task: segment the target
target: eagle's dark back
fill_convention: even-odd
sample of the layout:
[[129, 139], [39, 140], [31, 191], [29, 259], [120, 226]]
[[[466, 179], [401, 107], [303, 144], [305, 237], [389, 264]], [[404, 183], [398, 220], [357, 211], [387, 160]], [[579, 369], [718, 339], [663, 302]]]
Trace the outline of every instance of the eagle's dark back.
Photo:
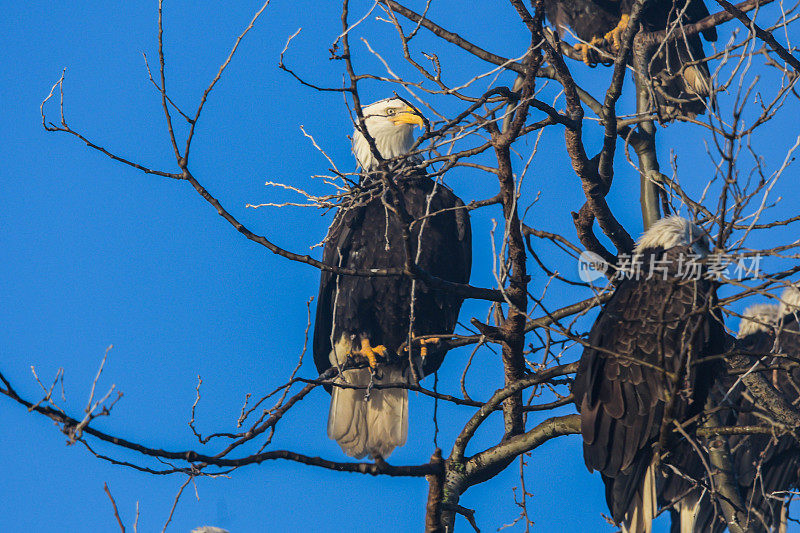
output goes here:
[[[358, 388], [328, 387], [332, 395], [328, 423], [328, 435], [339, 443], [345, 453], [354, 457], [384, 457], [406, 442], [408, 426], [408, 391], [404, 388], [374, 388], [375, 384], [409, 383], [412, 376], [422, 377], [438, 370], [446, 352], [445, 343], [411, 344], [411, 359], [408, 350], [409, 335], [451, 334], [456, 326], [462, 298], [448, 292], [433, 290], [422, 281], [400, 275], [353, 276], [322, 272], [317, 307], [313, 346], [315, 363], [321, 374], [333, 365], [369, 362], [370, 368], [346, 369], [335, 381]], [[405, 268], [407, 257], [430, 275], [456, 283], [468, 283], [471, 269], [471, 231], [468, 215], [463, 203], [451, 190], [427, 177], [406, 169], [404, 178], [393, 177], [396, 187], [385, 188], [383, 183], [368, 176], [359, 188], [339, 209], [325, 241], [323, 260], [328, 265], [362, 271]], [[408, 248], [403, 235], [403, 225], [395, 211], [396, 199], [415, 222], [410, 226]]]
[[577, 0], [573, 1], [555, 0], [545, 0], [545, 10], [547, 18], [555, 27], [563, 38], [567, 27], [572, 29], [579, 38], [585, 41], [589, 41], [596, 36], [602, 36], [616, 26], [622, 14], [619, 1], [609, 0]]
[[[687, 258], [694, 253], [689, 246], [679, 246], [666, 250], [648, 250], [641, 256], [642, 272], [640, 279], [624, 279], [599, 315], [591, 331], [576, 375], [573, 391], [581, 419], [585, 463], [589, 469], [600, 471], [605, 482], [607, 503], [616, 522], [623, 522], [637, 499], [641, 503], [646, 473], [652, 462], [654, 447], [659, 440], [665, 414], [676, 420], [685, 420], [701, 410], [713, 377], [713, 370], [709, 363], [693, 364], [707, 354], [721, 352], [724, 346], [724, 331], [720, 322], [709, 314], [708, 307], [715, 297], [712, 282], [702, 279], [679, 279], [680, 257]], [[656, 264], [656, 270], [650, 271], [650, 264]], [[665, 270], [669, 279], [662, 279]]]
[[[566, 27], [571, 28], [580, 39], [588, 42], [595, 37], [602, 37], [619, 23], [622, 14], [630, 14], [634, 0], [545, 0], [545, 13], [548, 19], [559, 31], [560, 36], [564, 36]], [[694, 23], [710, 15], [703, 0], [656, 0], [651, 2], [643, 14], [642, 21], [645, 31], [656, 31], [665, 29], [683, 13], [683, 24]], [[717, 37], [716, 29], [712, 27], [700, 33], [709, 41], [715, 41]]]
[[[408, 340], [412, 293], [412, 280], [406, 276], [343, 276], [322, 272], [314, 333], [314, 359], [320, 373], [331, 367], [329, 356], [332, 349], [331, 338], [337, 340], [343, 335], [366, 335], [374, 345], [381, 344], [394, 353]], [[436, 277], [459, 283], [468, 283], [471, 269], [471, 231], [469, 219], [463, 203], [449, 188], [423, 175], [401, 180], [397, 184], [407, 211], [417, 221], [411, 228], [411, 256], [419, 267]], [[399, 218], [384, 204], [392, 205], [389, 191], [384, 191], [381, 184], [377, 183], [361, 192], [364, 197], [338, 210], [325, 242], [323, 263], [334, 266], [360, 270], [404, 267], [406, 256]], [[453, 333], [463, 299], [447, 292], [432, 290], [421, 281], [416, 281], [414, 293], [414, 335]], [[445, 352], [431, 344], [423, 368], [424, 375], [439, 369]], [[408, 358], [400, 357], [396, 364], [405, 365]]]
[[[654, 91], [663, 111], [670, 114], [676, 110], [690, 116], [704, 113], [705, 105], [703, 101], [710, 93], [710, 72], [705, 62], [694, 63], [706, 58], [700, 34], [682, 35], [659, 49], [648, 67], [650, 76], [655, 80]], [[593, 38], [602, 38], [617, 26], [623, 14], [630, 14], [634, 0], [545, 0], [546, 16], [558, 29], [563, 36], [565, 26], [571, 28], [582, 41], [591, 42]], [[696, 23], [710, 14], [703, 0], [653, 0], [642, 15], [641, 23], [644, 31], [660, 31], [672, 27], [680, 18], [680, 24], [686, 25]], [[715, 41], [717, 37], [716, 29], [712, 27], [700, 32], [707, 41]], [[675, 31], [680, 32], [680, 26]]]

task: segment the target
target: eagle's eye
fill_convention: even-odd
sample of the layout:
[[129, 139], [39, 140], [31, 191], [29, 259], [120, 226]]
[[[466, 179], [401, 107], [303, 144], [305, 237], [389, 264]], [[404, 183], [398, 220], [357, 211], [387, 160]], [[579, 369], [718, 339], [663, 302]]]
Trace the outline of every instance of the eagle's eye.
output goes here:
[[386, 112], [388, 116], [394, 115], [396, 111], [395, 109], [388, 109]]

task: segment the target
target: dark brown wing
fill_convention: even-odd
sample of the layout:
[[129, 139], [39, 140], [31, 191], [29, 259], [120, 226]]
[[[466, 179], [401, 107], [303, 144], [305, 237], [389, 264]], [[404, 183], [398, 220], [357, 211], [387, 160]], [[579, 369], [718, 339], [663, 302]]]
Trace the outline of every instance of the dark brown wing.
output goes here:
[[[418, 266], [437, 277], [460, 283], [468, 283], [471, 275], [472, 255], [472, 239], [469, 215], [462, 200], [445, 186], [428, 181], [427, 186], [419, 189], [427, 197], [431, 197], [430, 207], [423, 209], [423, 201], [419, 202], [413, 216], [421, 219], [425, 212], [436, 214], [419, 223], [419, 232], [415, 229], [411, 232], [417, 236], [421, 230], [420, 245], [421, 251], [418, 258]], [[416, 297], [414, 334], [419, 335], [441, 333], [452, 333], [456, 326], [461, 305], [463, 300], [445, 291], [434, 291], [427, 288], [423, 282], [419, 282]], [[435, 345], [429, 345], [427, 355], [423, 363], [423, 375], [429, 375], [436, 371], [441, 365], [447, 350], [437, 349]]]
[[[694, 23], [699, 21], [710, 15], [707, 6], [703, 0], [690, 0], [686, 9], [686, 15], [688, 23]], [[718, 37], [716, 27], [711, 27], [701, 32], [706, 41], [712, 42], [717, 40]]]
[[[357, 249], [363, 247], [360, 233], [367, 210], [364, 205], [355, 204], [339, 210], [336, 214], [327, 234], [323, 251], [323, 263], [332, 266], [353, 268], [354, 263], [351, 257], [351, 252], [354, 245]], [[329, 355], [332, 349], [333, 333], [334, 308], [338, 290], [339, 280], [344, 278], [323, 270], [320, 277], [320, 286], [316, 304], [316, 312], [313, 342], [313, 351], [315, 363], [318, 371], [322, 373], [331, 366]]]
[[[615, 520], [622, 520], [642, 482], [644, 473], [652, 458], [652, 446], [658, 439], [668, 397], [676, 398], [672, 413], [679, 421], [701, 410], [712, 376], [706, 365], [690, 366], [689, 361], [697, 361], [703, 354], [720, 352], [724, 341], [721, 324], [701, 310], [713, 296], [712, 284], [703, 280], [674, 281], [655, 279], [625, 280], [620, 284], [593, 326], [576, 375], [573, 391], [581, 418], [585, 461], [588, 469], [600, 471], [606, 481], [608, 505]], [[677, 254], [689, 252], [683, 248], [674, 248], [667, 252], [653, 255], [676, 263]], [[670, 376], [679, 375], [678, 389]], [[649, 264], [649, 256], [645, 256], [644, 265]], [[697, 368], [687, 374], [685, 368]]]
[[[320, 373], [330, 367], [331, 339], [337, 340], [342, 336], [365, 336], [374, 345], [385, 345], [392, 353], [407, 340], [412, 297], [412, 282], [406, 276], [340, 276], [323, 271], [321, 278], [314, 332], [314, 359]], [[450, 189], [424, 176], [403, 180], [398, 184], [407, 212], [418, 221], [411, 227], [411, 252], [418, 265], [433, 276], [459, 283], [468, 283], [471, 269], [471, 235], [469, 219], [461, 201]], [[383, 204], [381, 186], [372, 186], [373, 194], [359, 203], [351, 204], [339, 210], [329, 231], [323, 254], [325, 264], [360, 270], [404, 267], [405, 252], [400, 223], [396, 215]], [[446, 292], [432, 290], [419, 280], [414, 287], [414, 335], [453, 333], [463, 299]], [[437, 370], [446, 351], [432, 348], [423, 364], [425, 373]]]

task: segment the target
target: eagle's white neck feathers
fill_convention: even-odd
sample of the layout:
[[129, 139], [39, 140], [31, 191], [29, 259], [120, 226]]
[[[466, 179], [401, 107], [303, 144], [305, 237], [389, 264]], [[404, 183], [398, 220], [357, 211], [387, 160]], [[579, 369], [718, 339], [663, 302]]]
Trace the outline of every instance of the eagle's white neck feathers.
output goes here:
[[772, 331], [778, 320], [779, 316], [779, 306], [776, 304], [756, 304], [749, 307], [744, 311], [739, 326], [738, 337], [742, 338], [746, 336], [760, 331], [768, 333]]
[[634, 250], [635, 254], [640, 254], [647, 249], [661, 249], [666, 250], [678, 246], [686, 246], [691, 245], [699, 253], [704, 250], [707, 255], [708, 244], [705, 235], [701, 229], [690, 221], [677, 215], [675, 215], [657, 220], [639, 239]]
[[[373, 139], [379, 152], [384, 159], [390, 159], [407, 154], [414, 142], [413, 133], [414, 123], [396, 120], [400, 116], [409, 114], [410, 107], [400, 99], [390, 98], [368, 105], [362, 109], [367, 130]], [[364, 135], [356, 128], [353, 135], [353, 152], [361, 169], [368, 171], [374, 169], [378, 164]], [[417, 123], [422, 124], [421, 120]]]

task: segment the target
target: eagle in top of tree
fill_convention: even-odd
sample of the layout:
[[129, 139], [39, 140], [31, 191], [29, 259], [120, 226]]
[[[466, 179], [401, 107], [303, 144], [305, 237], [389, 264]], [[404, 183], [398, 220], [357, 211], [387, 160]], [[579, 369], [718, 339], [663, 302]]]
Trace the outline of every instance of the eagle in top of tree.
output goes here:
[[[713, 94], [710, 76], [700, 35], [696, 33], [670, 40], [658, 47], [652, 60], [647, 66], [659, 106], [667, 116], [676, 112], [691, 117], [705, 112], [706, 102]], [[620, 49], [622, 35], [628, 25], [635, 0], [544, 0], [546, 15], [562, 37], [570, 29], [582, 42], [575, 45], [587, 64], [595, 64], [594, 48], [616, 52]], [[641, 18], [642, 31], [658, 31], [668, 29], [672, 32], [681, 32], [681, 26], [694, 23], [708, 16], [709, 12], [703, 0], [653, 0], [648, 5]], [[716, 29], [712, 27], [700, 32], [707, 41], [715, 41], [717, 37]]]
[[[423, 282], [404, 275], [389, 276], [345, 275], [322, 271], [314, 332], [314, 358], [320, 374], [332, 367], [362, 366], [343, 370], [333, 385], [327, 432], [349, 456], [383, 458], [406, 442], [408, 423], [408, 391], [404, 388], [380, 388], [387, 384], [406, 384], [437, 371], [448, 349], [434, 337], [409, 342], [411, 336], [448, 335], [454, 331], [463, 297], [430, 288]], [[341, 205], [324, 241], [323, 262], [335, 268], [368, 271], [405, 268], [407, 260], [434, 277], [457, 283], [469, 283], [472, 253], [470, 220], [463, 202], [449, 189], [418, 168], [418, 160], [406, 156], [414, 143], [413, 127], [425, 123], [416, 109], [400, 98], [388, 98], [362, 108], [366, 128], [384, 162], [383, 167], [359, 128], [353, 134], [353, 151], [362, 171], [359, 185]], [[413, 221], [404, 238], [405, 225], [398, 212], [402, 208]]]

